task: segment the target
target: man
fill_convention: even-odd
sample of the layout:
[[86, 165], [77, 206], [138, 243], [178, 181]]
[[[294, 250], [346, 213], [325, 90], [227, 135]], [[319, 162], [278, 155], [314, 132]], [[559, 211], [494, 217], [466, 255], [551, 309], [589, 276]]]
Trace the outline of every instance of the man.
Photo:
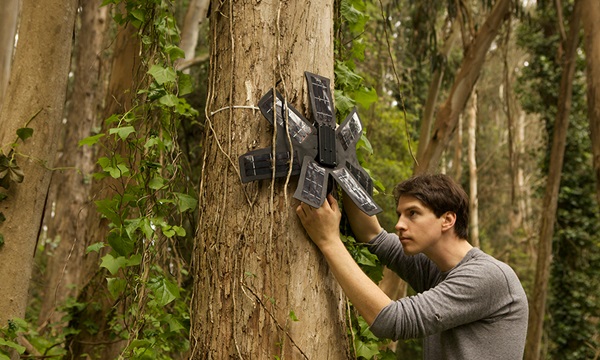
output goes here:
[[393, 301], [373, 282], [366, 276], [354, 261], [340, 240], [339, 227], [341, 216], [336, 200], [330, 195], [320, 208], [316, 209], [302, 203], [295, 209], [308, 234], [326, 258], [335, 277], [352, 303], [367, 322], [375, 336], [394, 339], [424, 338], [424, 359], [503, 359], [522, 359], [526, 336], [528, 311], [526, 295], [514, 271], [507, 265], [471, 246], [467, 240], [468, 220], [468, 198], [463, 189], [446, 175], [419, 175], [400, 183], [394, 191], [399, 219], [395, 227], [398, 234], [391, 234], [383, 231], [376, 217], [366, 215], [344, 196], [344, 207], [356, 239], [369, 245], [369, 249], [387, 266], [407, 281], [418, 294]]

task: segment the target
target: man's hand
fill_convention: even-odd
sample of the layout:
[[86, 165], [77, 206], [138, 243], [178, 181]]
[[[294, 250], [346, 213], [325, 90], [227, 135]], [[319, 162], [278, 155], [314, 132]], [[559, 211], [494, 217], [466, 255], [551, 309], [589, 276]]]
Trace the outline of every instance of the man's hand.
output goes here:
[[301, 203], [295, 210], [308, 234], [315, 244], [321, 249], [332, 242], [340, 241], [339, 226], [341, 218], [341, 213], [337, 202], [332, 195], [328, 195], [326, 200], [320, 208], [314, 208], [305, 203]]
[[317, 209], [313, 208], [309, 205], [302, 203], [297, 207], [296, 211], [304, 227], [313, 241], [319, 248], [327, 261], [333, 274], [350, 300], [370, 326], [382, 309], [392, 301], [360, 268], [353, 259], [340, 239], [339, 227], [341, 216], [337, 201], [329, 194], [327, 199], [321, 207]]

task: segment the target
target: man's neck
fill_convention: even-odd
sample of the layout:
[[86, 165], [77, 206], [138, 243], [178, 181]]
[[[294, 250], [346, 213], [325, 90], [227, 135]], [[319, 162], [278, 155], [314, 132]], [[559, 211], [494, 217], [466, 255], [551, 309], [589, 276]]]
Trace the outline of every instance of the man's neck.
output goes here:
[[439, 241], [435, 247], [423, 253], [436, 264], [440, 271], [445, 272], [450, 270], [456, 266], [466, 255], [473, 247], [467, 240], [455, 237], [452, 237]]

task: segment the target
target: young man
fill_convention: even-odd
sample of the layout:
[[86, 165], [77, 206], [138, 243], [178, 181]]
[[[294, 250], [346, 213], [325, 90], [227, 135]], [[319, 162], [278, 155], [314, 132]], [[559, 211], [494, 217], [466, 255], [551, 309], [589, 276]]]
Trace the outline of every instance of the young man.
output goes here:
[[409, 283], [418, 294], [393, 301], [363, 273], [345, 248], [339, 237], [339, 224], [341, 216], [336, 200], [330, 195], [320, 208], [316, 209], [302, 202], [296, 209], [299, 218], [311, 238], [326, 258], [334, 275], [349, 299], [371, 327], [372, 332], [379, 337], [395, 339], [424, 338], [424, 359], [444, 359], [477, 360], [500, 359], [505, 360], [522, 359], [527, 328], [528, 309], [526, 295], [514, 271], [507, 265], [471, 246], [467, 240], [468, 220], [468, 198], [463, 189], [445, 175], [420, 175], [400, 183], [394, 191], [399, 219], [395, 227], [398, 234], [391, 234], [383, 231], [375, 216], [371, 217], [360, 211], [351, 201], [344, 198], [344, 207], [356, 239], [369, 244], [369, 248], [383, 263]]

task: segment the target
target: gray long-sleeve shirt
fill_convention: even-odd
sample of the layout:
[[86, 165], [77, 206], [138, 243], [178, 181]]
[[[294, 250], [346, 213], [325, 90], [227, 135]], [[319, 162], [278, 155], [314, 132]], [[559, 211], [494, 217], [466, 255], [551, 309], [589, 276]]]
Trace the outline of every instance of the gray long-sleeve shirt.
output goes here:
[[491, 359], [505, 360], [522, 359], [527, 329], [528, 308], [526, 295], [518, 278], [511, 267], [474, 247], [452, 270], [441, 272], [434, 263], [422, 254], [411, 256], [404, 254], [401, 243], [396, 235], [383, 231], [370, 242], [370, 251], [377, 255], [381, 261], [411, 285], [418, 294], [392, 302], [381, 311], [371, 326], [372, 332], [378, 337], [395, 339], [424, 338], [424, 359], [486, 360]]

